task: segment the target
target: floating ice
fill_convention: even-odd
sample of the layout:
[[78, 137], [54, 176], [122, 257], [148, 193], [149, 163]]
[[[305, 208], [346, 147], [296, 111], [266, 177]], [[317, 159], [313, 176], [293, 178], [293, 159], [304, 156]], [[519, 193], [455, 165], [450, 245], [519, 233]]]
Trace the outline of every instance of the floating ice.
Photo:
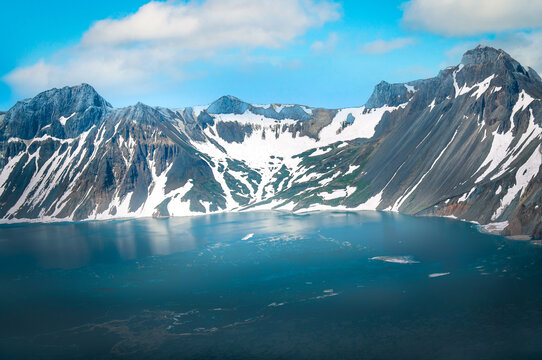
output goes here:
[[433, 273], [428, 275], [428, 277], [433, 278], [449, 275], [451, 273], [449, 272], [446, 272], [442, 273]]
[[268, 307], [277, 307], [285, 305], [287, 303], [283, 302], [277, 303], [278, 302], [274, 302], [270, 304], [269, 303]]
[[370, 260], [376, 260], [393, 263], [404, 264], [410, 264], [419, 263], [419, 261], [417, 261], [411, 256], [378, 256], [370, 258]]
[[241, 239], [243, 240], [248, 240], [254, 236], [254, 233], [250, 233], [248, 234]]

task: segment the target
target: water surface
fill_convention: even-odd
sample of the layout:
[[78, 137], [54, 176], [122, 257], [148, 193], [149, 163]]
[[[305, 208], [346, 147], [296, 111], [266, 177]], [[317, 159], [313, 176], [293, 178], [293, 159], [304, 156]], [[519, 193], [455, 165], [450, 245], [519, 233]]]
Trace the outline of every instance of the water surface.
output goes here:
[[542, 358], [542, 248], [529, 242], [513, 241], [479, 232], [473, 225], [448, 219], [412, 217], [378, 212], [341, 213], [327, 212], [298, 215], [274, 212], [255, 212], [183, 218], [52, 224], [5, 225], [0, 227], [0, 357], [8, 359], [29, 358], [65, 359], [154, 358], [197, 358], [236, 359], [240, 358], [373, 359], [505, 359]]

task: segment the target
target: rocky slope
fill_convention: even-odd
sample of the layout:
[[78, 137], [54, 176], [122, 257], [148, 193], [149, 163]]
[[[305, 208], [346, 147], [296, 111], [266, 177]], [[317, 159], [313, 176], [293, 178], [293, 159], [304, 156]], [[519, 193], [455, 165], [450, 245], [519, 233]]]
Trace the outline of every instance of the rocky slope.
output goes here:
[[333, 110], [294, 105], [252, 105], [230, 96], [224, 96], [207, 106], [178, 109], [153, 108], [140, 103], [126, 108], [115, 109], [88, 85], [53, 89], [18, 103], [0, 118], [0, 217], [4, 222], [100, 219], [146, 216], [178, 216], [224, 211], [275, 209], [298, 211], [320, 209], [374, 209], [424, 215], [450, 216], [487, 225], [486, 229], [509, 234], [524, 234], [542, 238], [542, 152], [542, 81], [534, 70], [522, 66], [503, 51], [484, 46], [466, 52], [460, 64], [443, 70], [434, 78], [399, 84], [379, 83], [365, 106]]

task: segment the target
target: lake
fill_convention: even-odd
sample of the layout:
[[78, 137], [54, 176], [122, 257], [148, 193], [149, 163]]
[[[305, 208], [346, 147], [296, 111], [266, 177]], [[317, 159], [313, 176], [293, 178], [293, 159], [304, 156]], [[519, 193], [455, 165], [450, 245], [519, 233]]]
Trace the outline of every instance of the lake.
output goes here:
[[475, 225], [449, 219], [407, 216], [381, 212], [322, 212], [299, 215], [279, 212], [249, 212], [211, 215], [191, 218], [143, 219], [100, 222], [1, 225], [0, 230], [0, 359], [113, 359], [120, 358], [163, 359], [247, 359], [542, 359], [542, 247], [528, 241], [516, 241], [479, 232]]

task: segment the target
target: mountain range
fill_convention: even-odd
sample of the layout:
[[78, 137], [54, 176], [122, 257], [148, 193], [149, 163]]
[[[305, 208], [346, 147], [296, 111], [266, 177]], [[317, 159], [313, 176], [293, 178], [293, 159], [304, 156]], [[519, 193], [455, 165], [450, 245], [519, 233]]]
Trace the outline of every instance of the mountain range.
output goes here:
[[419, 215], [446, 216], [477, 223], [485, 230], [508, 235], [525, 235], [542, 239], [542, 151], [542, 79], [533, 69], [524, 67], [502, 50], [480, 46], [465, 53], [460, 64], [440, 71], [437, 77], [398, 84], [379, 82], [365, 106], [339, 109], [327, 109], [296, 105], [271, 104], [265, 105], [250, 104], [232, 96], [224, 96], [206, 106], [172, 109], [139, 104], [115, 109], [88, 84], [45, 91], [32, 98], [21, 101], [0, 116], [0, 217], [2, 222], [99, 220], [116, 218], [182, 216], [217, 212], [273, 209], [298, 212], [329, 209], [352, 210], [380, 210]]

